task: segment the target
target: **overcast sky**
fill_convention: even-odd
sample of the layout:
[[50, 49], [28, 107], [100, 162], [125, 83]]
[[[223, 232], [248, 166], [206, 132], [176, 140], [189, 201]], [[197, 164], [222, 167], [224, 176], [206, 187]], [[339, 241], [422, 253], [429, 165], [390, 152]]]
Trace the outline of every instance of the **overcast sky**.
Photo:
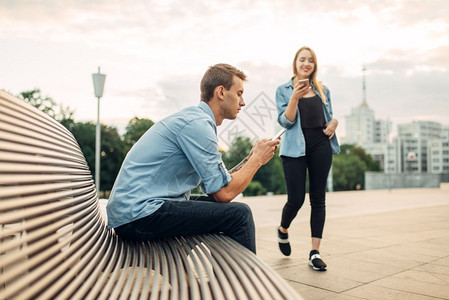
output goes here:
[[275, 88], [292, 77], [291, 63], [296, 50], [305, 44], [313, 48], [318, 56], [319, 78], [330, 89], [335, 117], [340, 120], [339, 134], [344, 137], [344, 117], [362, 102], [362, 65], [366, 65], [367, 101], [378, 119], [390, 119], [394, 126], [414, 120], [433, 120], [449, 126], [449, 0], [416, 1], [412, 0], [341, 1], [335, 0], [291, 1], [259, 1], [101, 0], [49, 0], [33, 1], [0, 0], [0, 88], [17, 95], [23, 91], [39, 88], [43, 94], [75, 110], [75, 121], [96, 121], [96, 107], [91, 74], [97, 72], [98, 65], [107, 76], [101, 110], [101, 122], [121, 128], [134, 116], [145, 117], [156, 121], [186, 106], [195, 105], [199, 102], [199, 82], [208, 66], [222, 62], [231, 64], [246, 72], [250, 80], [246, 83], [244, 96], [248, 105], [262, 93], [274, 101]]

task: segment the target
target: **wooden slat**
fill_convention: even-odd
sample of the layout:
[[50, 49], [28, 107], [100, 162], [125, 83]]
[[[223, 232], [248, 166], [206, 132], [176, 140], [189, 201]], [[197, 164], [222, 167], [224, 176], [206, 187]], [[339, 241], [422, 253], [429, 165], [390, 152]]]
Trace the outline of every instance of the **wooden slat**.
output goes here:
[[[51, 146], [57, 148], [58, 148], [62, 151], [70, 152], [76, 145], [70, 140], [60, 140], [48, 135], [50, 133], [42, 133], [34, 129], [41, 129], [36, 126], [32, 128], [27, 128], [15, 126], [4, 122], [0, 122], [1, 127], [2, 131], [2, 138], [6, 140], [7, 137], [21, 138], [20, 144], [27, 144], [33, 141], [38, 145], [44, 148]], [[11, 136], [12, 133], [15, 136]], [[33, 145], [32, 143], [28, 145]]]
[[113, 267], [113, 269], [110, 268], [108, 273], [107, 274], [108, 278], [106, 282], [106, 284], [102, 290], [101, 293], [98, 298], [99, 300], [112, 299], [110, 296], [112, 290], [115, 285], [117, 278], [125, 260], [125, 256], [124, 254], [127, 244], [125, 243], [117, 243], [118, 252], [117, 255], [116, 259], [114, 259], [111, 263], [111, 267]]
[[[4, 298], [7, 298], [12, 296], [20, 298], [27, 299], [34, 298], [36, 294], [48, 288], [56, 278], [58, 278], [73, 267], [77, 267], [76, 262], [82, 257], [83, 253], [80, 249], [89, 241], [90, 235], [86, 234], [88, 230], [92, 231], [92, 225], [96, 220], [87, 217], [86, 220], [78, 225], [79, 230], [74, 230], [72, 243], [68, 249], [62, 251], [62, 247], [66, 244], [63, 242], [55, 245], [51, 247], [52, 251], [48, 251], [44, 249], [37, 255], [29, 259], [26, 264], [21, 265], [21, 269], [29, 269], [23, 276], [19, 277], [15, 276], [13, 281], [9, 283]], [[60, 252], [50, 258], [47, 252], [51, 252], [55, 250], [60, 250]], [[0, 290], [0, 297], [2, 295]], [[18, 295], [20, 292], [20, 297]]]
[[38, 140], [34, 139], [32, 135], [26, 136], [20, 135], [16, 133], [8, 132], [3, 130], [1, 122], [0, 125], [0, 140], [2, 143], [2, 150], [15, 152], [13, 147], [8, 147], [12, 142], [13, 146], [15, 143], [16, 153], [20, 153], [25, 152], [31, 153], [35, 152], [36, 155], [44, 155], [47, 153], [51, 153], [55, 156], [68, 156], [72, 158], [67, 160], [77, 160], [83, 162], [84, 158], [80, 152], [76, 148], [72, 148], [62, 147], [59, 145], [55, 145], [46, 141]]
[[[231, 299], [232, 293], [231, 295], [232, 288], [228, 278], [224, 274], [221, 265], [217, 263], [216, 259], [214, 258], [200, 241], [198, 237], [194, 236], [188, 239], [185, 239], [185, 242], [188, 246], [189, 254], [192, 259], [198, 258], [198, 260], [202, 267], [197, 267], [196, 271], [204, 269], [209, 279], [209, 284], [207, 283], [206, 278], [200, 277], [201, 298], [208, 299], [211, 294], [214, 299]], [[194, 255], [192, 255], [190, 249], [193, 249]], [[208, 262], [210, 262], [212, 268], [210, 268]]]
[[[33, 219], [33, 222], [29, 225], [21, 225], [22, 230], [17, 232], [16, 236], [24, 232], [28, 233], [20, 238], [7, 239], [7, 237], [11, 236], [11, 231], [16, 230], [13, 225], [2, 232], [2, 237], [5, 241], [0, 245], [0, 253], [5, 255], [5, 259], [0, 262], [0, 266], [6, 266], [14, 261], [27, 256], [33, 253], [33, 248], [38, 246], [37, 242], [42, 243], [46, 240], [44, 238], [50, 234], [53, 234], [47, 239], [51, 239], [49, 243], [63, 235], [67, 232], [66, 226], [73, 226], [70, 230], [76, 229], [77, 224], [76, 221], [80, 222], [86, 215], [90, 215], [94, 209], [91, 207], [89, 211], [88, 204], [83, 203], [83, 206], [80, 206], [75, 209], [71, 208], [62, 211], [65, 215], [58, 213], [54, 213], [48, 216]], [[23, 245], [27, 245], [26, 249], [19, 252], [6, 253]], [[46, 225], [36, 228], [31, 225]]]
[[102, 257], [102, 261], [98, 265], [95, 273], [87, 280], [83, 288], [89, 292], [85, 297], [85, 299], [98, 299], [100, 291], [102, 290], [108, 280], [113, 267], [115, 266], [118, 259], [119, 249], [122, 245], [122, 243], [118, 243], [115, 236], [108, 232], [107, 233], [107, 244], [105, 243], [105, 253]]
[[[90, 223], [91, 227], [88, 231], [84, 233], [82, 238], [79, 243], [79, 248], [76, 253], [79, 259], [75, 264], [71, 265], [70, 269], [61, 276], [55, 272], [54, 278], [47, 278], [51, 281], [57, 279], [50, 288], [46, 290], [44, 294], [42, 294], [42, 299], [48, 299], [55, 298], [57, 294], [62, 299], [67, 299], [73, 295], [80, 287], [84, 282], [90, 270], [88, 267], [90, 262], [94, 259], [105, 239], [104, 228], [100, 222]], [[62, 271], [65, 266], [57, 267]], [[65, 264], [68, 266], [71, 264], [67, 263]]]
[[[64, 152], [60, 151], [56, 152], [54, 148], [50, 149], [41, 147], [37, 144], [31, 145], [27, 143], [19, 143], [11, 138], [16, 136], [10, 133], [7, 133], [0, 131], [0, 137], [1, 147], [4, 153], [9, 153], [31, 155], [38, 157], [45, 157], [59, 159], [69, 162], [73, 162], [77, 163], [82, 166], [86, 165], [86, 161], [84, 157], [78, 152], [74, 150], [70, 151], [65, 150]], [[29, 143], [33, 142], [32, 138], [29, 138]], [[24, 137], [19, 141], [24, 142]], [[10, 135], [9, 137], [4, 135]]]
[[65, 174], [76, 175], [85, 175], [89, 176], [91, 172], [87, 169], [80, 169], [67, 167], [63, 167], [47, 165], [40, 165], [19, 163], [4, 163], [0, 165], [0, 172], [13, 175], [18, 174], [35, 174], [39, 175], [44, 174], [60, 174], [67, 175]]
[[93, 180], [90, 174], [84, 174], [80, 175], [76, 174], [56, 174], [58, 175], [51, 174], [49, 175], [45, 174], [41, 174], [37, 176], [36, 174], [28, 174], [24, 175], [20, 174], [11, 174], [0, 174], [0, 185], [4, 185], [29, 184], [33, 183], [34, 184], [41, 184], [61, 182], [67, 182], [71, 181], [75, 182], [80, 181], [84, 181], [84, 182]]
[[179, 243], [179, 247], [175, 247], [173, 243], [168, 245], [172, 247], [172, 251], [177, 251], [181, 258], [181, 262], [186, 265], [183, 266], [187, 276], [186, 280], [189, 290], [190, 298], [194, 299], [200, 297], [198, 282], [202, 282], [205, 284], [204, 276], [201, 276], [197, 279], [191, 267], [196, 270], [200, 270], [198, 263], [195, 257], [189, 256], [192, 258], [193, 266], [187, 262], [189, 262], [187, 253], [191, 254], [190, 247], [186, 248], [186, 245], [183, 238], [176, 239]]
[[[2, 195], [4, 199], [1, 204], [4, 211], [17, 208], [17, 207], [24, 208], [31, 206], [36, 206], [41, 204], [71, 197], [75, 197], [83, 194], [92, 193], [94, 189], [90, 181], [86, 182], [72, 182], [54, 183], [35, 185], [20, 185], [20, 189], [16, 186], [2, 187]], [[95, 195], [91, 196], [95, 198]]]
[[[1, 186], [2, 193], [0, 198], [2, 202], [2, 208], [5, 210], [18, 207], [23, 207], [36, 205], [40, 204], [33, 202], [38, 200], [28, 197], [30, 196], [48, 193], [50, 194], [65, 191], [67, 191], [79, 194], [92, 190], [92, 185], [91, 181], [78, 181], [76, 182], [63, 182], [49, 183], [37, 185], [30, 184], [32, 185], [21, 184], [19, 189], [19, 185]], [[43, 202], [47, 202], [44, 198]]]
[[[5, 165], [15, 165], [21, 168], [26, 172], [27, 171], [26, 167], [34, 167], [38, 166], [47, 167], [47, 166], [52, 167], [56, 166], [84, 170], [89, 170], [84, 164], [80, 164], [80, 162], [74, 161], [68, 161], [64, 159], [49, 157], [45, 157], [41, 155], [33, 154], [34, 155], [15, 153], [0, 151], [0, 161], [6, 162], [0, 165], [3, 171]], [[11, 172], [18, 172], [17, 169], [12, 168]], [[44, 170], [45, 173], [49, 171]], [[6, 169], [4, 172], [8, 172]]]
[[[31, 131], [45, 135], [47, 135], [53, 139], [58, 140], [57, 144], [71, 144], [76, 147], [77, 143], [71, 134], [60, 123], [56, 122], [50, 117], [44, 113], [27, 105], [22, 101], [15, 99], [7, 99], [2, 97], [2, 101], [0, 105], [2, 113], [0, 116], [0, 122], [9, 123], [20, 127], [27, 128]], [[4, 95], [3, 92], [0, 97]]]
[[152, 277], [152, 272], [157, 272], [157, 271], [154, 267], [154, 255], [150, 250], [148, 243], [144, 243], [144, 252], [143, 250], [144, 256], [144, 260], [143, 264], [145, 265], [146, 269], [146, 271], [144, 279], [142, 283], [142, 288], [139, 292], [140, 296], [138, 297], [132, 297], [130, 298], [137, 299], [149, 299], [149, 295], [151, 291]]

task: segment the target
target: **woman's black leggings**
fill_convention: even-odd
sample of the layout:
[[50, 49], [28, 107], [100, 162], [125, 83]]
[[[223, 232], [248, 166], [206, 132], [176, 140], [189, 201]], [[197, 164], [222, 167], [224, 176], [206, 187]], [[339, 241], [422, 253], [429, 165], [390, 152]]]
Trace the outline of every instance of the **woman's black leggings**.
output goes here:
[[283, 209], [282, 213], [281, 226], [287, 229], [304, 203], [306, 190], [306, 173], [308, 170], [309, 176], [309, 190], [311, 209], [310, 224], [312, 237], [321, 238], [324, 226], [326, 213], [325, 198], [327, 178], [332, 162], [332, 151], [328, 137], [324, 133], [320, 127], [315, 129], [303, 129], [306, 143], [306, 155], [301, 157], [295, 158], [282, 156], [283, 167], [288, 195], [288, 200]]

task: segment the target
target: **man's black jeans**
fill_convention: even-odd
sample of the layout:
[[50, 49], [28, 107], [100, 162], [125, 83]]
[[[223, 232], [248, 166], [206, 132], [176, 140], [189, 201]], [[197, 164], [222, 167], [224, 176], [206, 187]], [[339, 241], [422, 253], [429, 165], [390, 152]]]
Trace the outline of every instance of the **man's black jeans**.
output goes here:
[[167, 201], [154, 213], [148, 216], [120, 226], [115, 228], [115, 232], [121, 237], [128, 240], [139, 241], [147, 241], [165, 237], [184, 236], [207, 233], [221, 233], [233, 239], [256, 254], [255, 237], [255, 228], [251, 210], [247, 204], [235, 202], [225, 203], [217, 203], [210, 197], [192, 197], [187, 201]]

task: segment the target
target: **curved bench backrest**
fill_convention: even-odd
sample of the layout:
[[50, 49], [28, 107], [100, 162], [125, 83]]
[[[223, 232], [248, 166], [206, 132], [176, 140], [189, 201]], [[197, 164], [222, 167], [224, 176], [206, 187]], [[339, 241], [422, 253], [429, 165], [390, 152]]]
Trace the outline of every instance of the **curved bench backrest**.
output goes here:
[[2, 271], [1, 284], [6, 286], [6, 290], [1, 290], [0, 298], [7, 297], [20, 292], [22, 296], [32, 296], [37, 291], [47, 288], [66, 274], [76, 261], [82, 259], [90, 242], [110, 238], [104, 221], [99, 211], [96, 190], [86, 161], [73, 135], [63, 126], [44, 113], [0, 90], [0, 212], [1, 222], [0, 267]]
[[100, 212], [96, 191], [90, 172], [80, 148], [71, 133], [50, 117], [20, 100], [0, 90], [0, 299], [53, 299], [114, 299], [118, 298], [145, 299], [253, 299], [297, 299], [301, 298], [279, 275], [261, 261], [251, 252], [226, 236], [215, 234], [172, 238], [143, 243], [129, 243], [118, 238], [107, 226]]

